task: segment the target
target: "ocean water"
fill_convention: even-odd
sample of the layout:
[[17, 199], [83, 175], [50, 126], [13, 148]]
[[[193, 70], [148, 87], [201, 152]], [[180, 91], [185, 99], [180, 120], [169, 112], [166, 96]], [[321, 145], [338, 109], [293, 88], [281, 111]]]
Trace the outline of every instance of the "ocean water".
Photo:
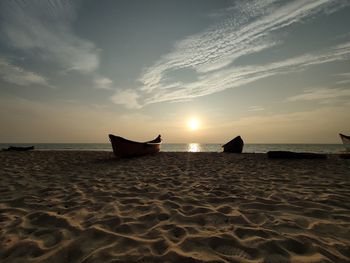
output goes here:
[[[324, 153], [337, 153], [345, 151], [343, 144], [245, 144], [244, 147], [243, 152], [250, 153], [264, 153], [270, 151], [275, 151], [279, 150], [290, 151], [311, 152]], [[10, 146], [35, 146], [35, 149], [42, 150], [80, 150], [103, 151], [112, 151], [111, 145], [108, 143], [61, 143], [57, 144], [53, 143], [27, 143], [23, 144], [9, 143], [0, 143], [0, 149], [6, 148]], [[209, 144], [189, 143], [171, 144], [163, 143], [161, 147], [161, 151], [168, 152], [222, 152], [221, 144]]]

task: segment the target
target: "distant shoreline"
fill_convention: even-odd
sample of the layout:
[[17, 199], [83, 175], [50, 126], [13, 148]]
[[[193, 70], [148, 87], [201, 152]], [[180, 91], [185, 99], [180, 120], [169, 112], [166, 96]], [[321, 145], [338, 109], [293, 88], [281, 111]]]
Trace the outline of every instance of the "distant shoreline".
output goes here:
[[[338, 153], [345, 150], [342, 144], [245, 144], [242, 152], [251, 153], [264, 153], [275, 150], [293, 151], [315, 152], [320, 153]], [[76, 150], [99, 151], [112, 151], [111, 143], [94, 144], [96, 143], [85, 143], [81, 144], [79, 143], [71, 144], [61, 143], [57, 144], [51, 143], [12, 143], [0, 143], [0, 149], [7, 148], [10, 146], [35, 146], [35, 150]], [[207, 144], [191, 143], [175, 144], [163, 143], [161, 146], [161, 151], [166, 152], [222, 152], [222, 144]]]

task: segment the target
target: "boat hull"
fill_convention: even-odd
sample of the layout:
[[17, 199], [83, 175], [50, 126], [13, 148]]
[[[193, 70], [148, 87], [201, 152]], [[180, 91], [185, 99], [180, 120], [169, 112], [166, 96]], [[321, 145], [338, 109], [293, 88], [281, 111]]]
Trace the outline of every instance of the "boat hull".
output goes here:
[[25, 147], [11, 146], [6, 149], [2, 149], [5, 151], [29, 151], [34, 150], [34, 146]]
[[121, 137], [110, 134], [109, 137], [115, 156], [122, 158], [127, 158], [152, 154], [158, 153], [160, 150], [161, 141], [160, 136], [153, 140], [148, 142], [137, 142], [128, 140]]
[[343, 134], [339, 134], [339, 135], [342, 140], [344, 146], [347, 151], [350, 151], [350, 136], [347, 136]]

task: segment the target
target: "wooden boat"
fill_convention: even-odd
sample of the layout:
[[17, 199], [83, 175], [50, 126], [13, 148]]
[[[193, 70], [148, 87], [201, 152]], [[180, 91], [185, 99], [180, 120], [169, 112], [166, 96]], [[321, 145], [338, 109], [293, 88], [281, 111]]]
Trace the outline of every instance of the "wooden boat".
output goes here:
[[121, 137], [110, 134], [109, 133], [109, 137], [113, 150], [114, 154], [118, 157], [124, 158], [139, 156], [157, 153], [160, 151], [161, 139], [161, 135], [159, 135], [153, 140], [145, 142], [137, 142], [129, 140], [126, 139]]
[[242, 153], [243, 148], [244, 144], [243, 140], [242, 140], [241, 136], [238, 136], [236, 137], [227, 143], [222, 146], [224, 152], [237, 153]]
[[5, 151], [27, 151], [34, 150], [34, 146], [23, 147], [15, 146], [11, 146], [6, 149], [2, 149]]
[[347, 151], [350, 151], [350, 136], [346, 136], [346, 135], [340, 133], [339, 135], [342, 140], [343, 144]]

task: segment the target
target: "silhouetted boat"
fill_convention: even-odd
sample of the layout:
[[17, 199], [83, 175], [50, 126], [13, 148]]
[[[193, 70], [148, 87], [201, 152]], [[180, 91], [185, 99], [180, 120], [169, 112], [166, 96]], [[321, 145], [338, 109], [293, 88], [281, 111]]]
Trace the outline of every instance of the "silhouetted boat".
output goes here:
[[343, 144], [347, 151], [350, 151], [350, 136], [346, 136], [346, 135], [340, 133], [339, 135], [342, 140]]
[[160, 150], [161, 139], [161, 135], [159, 135], [153, 140], [145, 142], [137, 142], [129, 140], [126, 139], [121, 137], [110, 134], [109, 133], [109, 138], [112, 145], [113, 150], [114, 154], [118, 157], [132, 157], [145, 155], [150, 154], [158, 153]]
[[238, 136], [236, 137], [227, 143], [222, 146], [224, 150], [223, 150], [224, 152], [237, 153], [242, 153], [243, 148], [244, 144], [243, 140], [242, 140], [241, 136]]
[[3, 149], [3, 151], [27, 151], [34, 150], [34, 146], [23, 147], [15, 146], [11, 146], [6, 149]]

